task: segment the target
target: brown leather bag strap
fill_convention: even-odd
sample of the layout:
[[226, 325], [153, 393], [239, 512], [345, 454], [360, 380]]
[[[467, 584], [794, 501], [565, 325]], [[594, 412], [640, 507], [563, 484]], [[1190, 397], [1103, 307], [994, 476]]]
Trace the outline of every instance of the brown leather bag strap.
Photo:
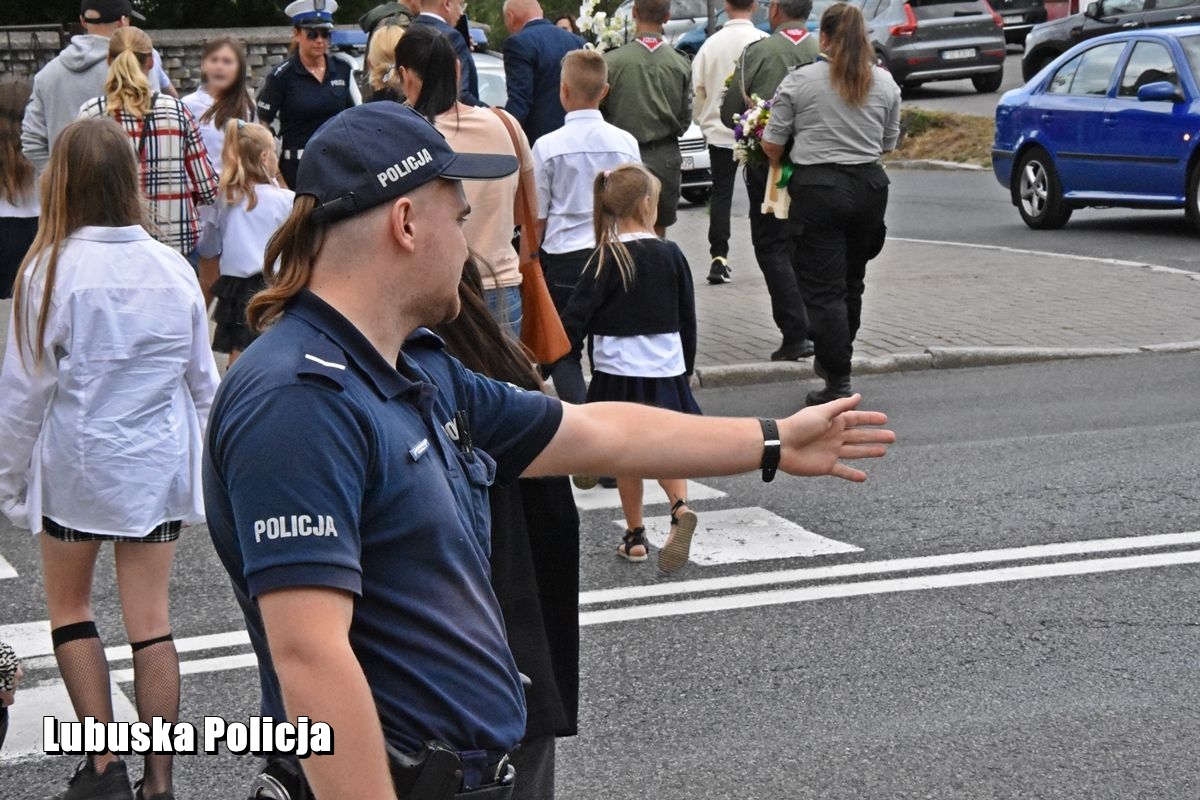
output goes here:
[[[515, 153], [518, 159], [518, 175], [519, 179], [516, 200], [516, 205], [521, 218], [520, 225], [529, 237], [533, 237], [536, 231], [536, 225], [537, 219], [534, 202], [536, 195], [531, 173], [523, 171], [520, 162], [521, 147], [518, 132], [513, 120], [508, 114], [493, 106], [490, 110], [500, 119], [508, 132]], [[532, 257], [538, 254], [534, 252], [526, 255]], [[523, 250], [526, 244], [522, 242]]]

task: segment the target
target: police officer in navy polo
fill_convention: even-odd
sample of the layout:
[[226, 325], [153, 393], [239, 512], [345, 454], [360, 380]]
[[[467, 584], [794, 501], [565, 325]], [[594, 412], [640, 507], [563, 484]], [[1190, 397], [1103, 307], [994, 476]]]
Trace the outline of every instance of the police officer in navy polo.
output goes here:
[[295, 0], [284, 9], [294, 27], [292, 49], [289, 57], [274, 67], [266, 77], [257, 96], [258, 119], [269, 125], [278, 119], [282, 148], [280, 172], [289, 187], [294, 186], [299, 161], [310, 138], [327, 120], [355, 104], [351, 93], [351, 66], [346, 62], [328, 55], [333, 29], [333, 14], [338, 8], [337, 0]]
[[506, 759], [525, 731], [524, 694], [489, 578], [489, 485], [526, 475], [613, 474], [648, 477], [729, 474], [760, 469], [767, 480], [779, 469], [792, 474], [866, 478], [838, 459], [881, 456], [893, 437], [882, 414], [857, 411], [858, 397], [808, 409], [780, 421], [687, 416], [643, 406], [599, 403], [576, 407], [473, 374], [445, 353], [442, 342], [424, 327], [454, 318], [459, 309], [458, 286], [468, 250], [460, 225], [469, 213], [460, 180], [500, 178], [518, 169], [513, 157], [454, 153], [432, 125], [399, 103], [373, 103], [345, 111], [316, 132], [299, 167], [294, 210], [271, 243], [265, 260], [280, 263], [250, 307], [250, 322], [266, 330], [229, 371], [210, 415], [204, 471], [205, 499], [212, 539], [244, 605], [257, 654], [271, 665], [288, 716], [327, 722], [335, 729], [335, 753], [304, 759], [303, 770], [318, 800], [456, 797], [507, 798], [513, 789]]

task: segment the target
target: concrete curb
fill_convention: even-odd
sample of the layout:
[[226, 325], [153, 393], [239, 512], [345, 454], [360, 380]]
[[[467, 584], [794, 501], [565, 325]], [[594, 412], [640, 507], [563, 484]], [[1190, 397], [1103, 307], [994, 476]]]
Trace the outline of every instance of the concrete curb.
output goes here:
[[967, 171], [975, 172], [987, 170], [991, 168], [975, 164], [929, 159], [916, 159], [910, 160], [898, 159], [884, 162], [885, 168], [891, 168], [907, 170]]
[[[1200, 340], [1123, 348], [983, 347], [962, 347], [928, 348], [922, 352], [901, 353], [880, 357], [854, 359], [853, 367], [855, 375], [888, 373], [937, 369], [956, 369], [1061, 360], [1154, 354], [1200, 352]], [[696, 377], [701, 388], [721, 388], [786, 382], [816, 378], [810, 361], [800, 362], [762, 362], [696, 368]]]

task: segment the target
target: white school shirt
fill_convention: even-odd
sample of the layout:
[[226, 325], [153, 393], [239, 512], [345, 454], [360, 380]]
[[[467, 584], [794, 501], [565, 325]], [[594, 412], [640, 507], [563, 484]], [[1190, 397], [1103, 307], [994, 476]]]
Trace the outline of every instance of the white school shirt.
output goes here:
[[[16, 525], [40, 532], [43, 516], [72, 529], [139, 539], [163, 522], [179, 520], [190, 525], [204, 521], [201, 469], [203, 432], [219, 379], [209, 344], [206, 308], [193, 270], [180, 253], [152, 239], [142, 227], [81, 227], [63, 243], [47, 321], [45, 357], [36, 365], [27, 349], [23, 362], [16, 345], [15, 320], [10, 321], [4, 364], [0, 370], [0, 508]], [[29, 308], [38, 309], [45, 291], [43, 268], [24, 276]]]
[[769, 36], [747, 19], [731, 19], [703, 43], [692, 64], [694, 100], [693, 105], [693, 120], [700, 126], [708, 145], [730, 149], [734, 146], [733, 131], [721, 120], [720, 111], [726, 89], [726, 82], [733, 73], [739, 58], [747, 45]]
[[593, 182], [598, 173], [628, 163], [641, 163], [638, 142], [632, 135], [604, 121], [600, 111], [588, 109], [566, 113], [564, 127], [539, 138], [534, 144], [533, 151], [539, 218], [547, 221], [543, 248], [547, 253], [559, 254], [595, 248], [593, 214]]
[[[672, 378], [685, 374], [686, 368], [681, 333], [672, 333], [630, 336], [593, 336], [593, 362], [596, 370], [611, 375], [629, 377], [656, 378]], [[646, 232], [623, 234], [618, 238], [623, 242], [657, 238], [655, 234]], [[635, 264], [635, 270], [654, 269], [656, 265], [646, 264]]]
[[213, 212], [204, 219], [197, 253], [204, 258], [220, 256], [220, 275], [240, 278], [248, 278], [263, 272], [266, 247], [271, 237], [290, 215], [295, 195], [293, 191], [268, 184], [260, 184], [255, 187], [257, 202], [254, 209], [247, 210], [245, 199], [235, 205], [227, 204], [223, 197], [219, 198]]
[[[181, 101], [188, 109], [195, 119], [200, 135], [208, 154], [214, 173], [220, 178], [222, 167], [222, 155], [225, 136], [223, 129], [216, 126], [213, 119], [201, 122], [201, 118], [214, 104], [215, 100], [203, 87], [199, 87], [196, 91], [182, 97]], [[249, 122], [257, 122], [255, 114]]]

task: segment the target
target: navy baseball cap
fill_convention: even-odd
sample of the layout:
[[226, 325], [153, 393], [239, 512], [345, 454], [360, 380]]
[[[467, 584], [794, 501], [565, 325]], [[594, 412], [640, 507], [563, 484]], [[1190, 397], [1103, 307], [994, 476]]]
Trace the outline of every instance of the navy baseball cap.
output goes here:
[[355, 106], [340, 113], [321, 126], [306, 145], [299, 165], [295, 189], [296, 195], [312, 195], [318, 203], [310, 218], [314, 222], [327, 224], [348, 218], [405, 195], [438, 178], [453, 180], [494, 180], [513, 174], [519, 166], [515, 157], [506, 155], [455, 152], [432, 124], [409, 107], [391, 101], [381, 101]]
[[146, 17], [134, 9], [130, 0], [82, 0], [80, 14], [87, 22], [102, 24], [115, 22], [125, 17], [131, 18], [138, 21], [145, 21]]

